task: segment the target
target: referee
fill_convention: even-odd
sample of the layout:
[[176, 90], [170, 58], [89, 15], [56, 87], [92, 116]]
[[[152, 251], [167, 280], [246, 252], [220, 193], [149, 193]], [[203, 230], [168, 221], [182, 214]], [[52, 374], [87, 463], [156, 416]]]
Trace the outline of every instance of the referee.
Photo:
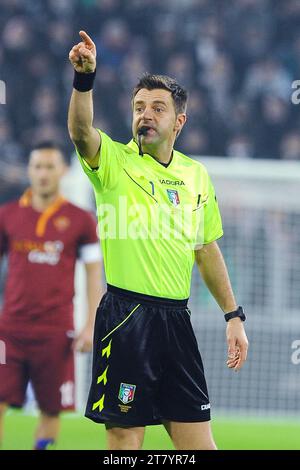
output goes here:
[[143, 443], [145, 426], [163, 423], [177, 450], [216, 449], [210, 426], [210, 406], [202, 362], [190, 319], [191, 313], [187, 306], [190, 289], [192, 267], [195, 260], [205, 282], [224, 313], [227, 322], [228, 367], [238, 371], [246, 359], [248, 343], [243, 324], [245, 317], [242, 308], [237, 306], [223, 258], [216, 241], [223, 234], [220, 213], [212, 184], [204, 166], [173, 149], [174, 142], [186, 122], [187, 92], [174, 80], [165, 76], [145, 74], [133, 91], [132, 101], [133, 117], [132, 126], [133, 140], [126, 145], [114, 141], [103, 132], [93, 127], [93, 108], [92, 89], [96, 71], [96, 46], [86, 32], [80, 31], [82, 41], [71, 49], [69, 57], [75, 71], [68, 121], [69, 131], [83, 169], [93, 185], [97, 204], [106, 276], [108, 287], [97, 311], [94, 340], [93, 375], [85, 416], [98, 423], [106, 423], [109, 450], [140, 449]]

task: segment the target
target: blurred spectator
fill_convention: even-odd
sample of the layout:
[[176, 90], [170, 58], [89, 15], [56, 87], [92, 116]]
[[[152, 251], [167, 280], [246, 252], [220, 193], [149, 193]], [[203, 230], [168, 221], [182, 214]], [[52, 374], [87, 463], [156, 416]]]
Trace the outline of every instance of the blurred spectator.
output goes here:
[[[66, 153], [70, 155], [73, 149], [66, 132], [66, 115], [72, 72], [68, 64], [68, 52], [80, 29], [88, 30], [97, 44], [99, 60], [95, 96], [96, 120], [118, 140], [129, 141], [131, 137], [130, 115], [132, 106], [126, 97], [143, 71], [174, 75], [189, 90], [188, 125], [178, 140], [177, 148], [186, 153], [256, 158], [299, 158], [300, 121], [298, 107], [291, 104], [291, 82], [300, 78], [300, 0], [165, 0], [37, 0], [0, 0], [0, 79], [6, 83], [6, 105], [0, 105], [0, 157], [7, 179], [17, 184], [19, 176], [13, 176], [7, 165], [21, 164], [32, 142], [53, 138], [62, 143]], [[0, 197], [11, 192], [3, 182], [6, 178], [2, 171]], [[5, 107], [5, 119], [2, 112]]]
[[277, 61], [270, 58], [266, 59], [254, 64], [249, 70], [246, 76], [245, 83], [245, 95], [251, 99], [254, 99], [265, 94], [273, 94], [278, 97], [287, 100], [289, 100], [291, 92], [290, 91], [292, 81], [292, 78], [284, 67]]
[[289, 106], [285, 101], [274, 95], [263, 96], [257, 115], [261, 116], [256, 125], [257, 156], [265, 158], [279, 158], [279, 147], [281, 139], [285, 132], [288, 128], [290, 123]]
[[282, 159], [293, 160], [299, 160], [300, 162], [300, 135], [298, 130], [292, 130], [283, 136], [283, 137], [280, 144], [280, 156]]
[[95, 40], [97, 48], [99, 51], [101, 59], [101, 64], [111, 66], [115, 68], [118, 68], [122, 62], [122, 61], [128, 50], [130, 41], [130, 37], [127, 24], [123, 19], [114, 19], [107, 22], [104, 26], [98, 39], [96, 38]]
[[192, 155], [196, 155], [200, 153], [203, 154], [207, 154], [209, 150], [209, 136], [205, 130], [198, 126], [197, 128], [193, 127], [187, 127], [181, 137], [181, 142], [184, 147], [187, 154]]
[[248, 136], [244, 134], [236, 134], [238, 135], [234, 136], [228, 141], [226, 155], [230, 157], [237, 158], [249, 158], [253, 157], [254, 153], [254, 148], [253, 143], [249, 137], [250, 136]]
[[1, 160], [0, 185], [1, 189], [0, 195], [1, 201], [4, 202], [19, 196], [27, 185], [27, 175], [26, 166], [23, 162], [23, 158], [21, 147], [13, 138], [12, 128], [3, 115], [0, 119], [0, 138]]
[[172, 77], [176, 77], [179, 83], [188, 89], [192, 89], [195, 84], [195, 69], [192, 56], [186, 52], [175, 53], [171, 54], [167, 62], [166, 69], [166, 74]]

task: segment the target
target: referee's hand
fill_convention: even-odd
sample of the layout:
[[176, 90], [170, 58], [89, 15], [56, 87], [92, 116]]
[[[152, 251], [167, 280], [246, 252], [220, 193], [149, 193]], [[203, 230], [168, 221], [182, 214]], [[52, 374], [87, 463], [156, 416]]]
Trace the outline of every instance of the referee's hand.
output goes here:
[[79, 334], [74, 340], [73, 345], [73, 349], [78, 352], [89, 352], [92, 350], [93, 340], [93, 326], [86, 325]]
[[246, 360], [247, 356], [248, 344], [248, 340], [244, 329], [244, 325], [240, 318], [234, 318], [229, 320], [227, 324], [227, 330], [226, 332], [228, 348], [228, 354], [227, 365], [228, 367], [237, 371], [241, 368]]
[[80, 31], [79, 34], [81, 37], [82, 41], [77, 44], [73, 46], [69, 54], [69, 59], [74, 68], [77, 72], [84, 73], [90, 73], [95, 71], [96, 67], [96, 48], [95, 44], [90, 37], [85, 31]]

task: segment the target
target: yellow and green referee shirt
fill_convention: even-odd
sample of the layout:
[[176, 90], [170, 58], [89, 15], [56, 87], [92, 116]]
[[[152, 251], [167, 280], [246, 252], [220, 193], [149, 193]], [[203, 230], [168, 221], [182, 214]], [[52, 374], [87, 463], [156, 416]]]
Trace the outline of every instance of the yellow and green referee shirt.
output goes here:
[[148, 154], [139, 155], [138, 145], [133, 140], [127, 145], [114, 141], [100, 130], [102, 141], [99, 157], [99, 168], [93, 171], [77, 151], [82, 167], [92, 183], [96, 199], [100, 236], [107, 283], [120, 288], [157, 297], [176, 299], [185, 299], [189, 297], [192, 269], [195, 257], [194, 250], [221, 237], [223, 233], [221, 219], [214, 189], [205, 167], [200, 163], [174, 150], [172, 159], [169, 165], [165, 167]]

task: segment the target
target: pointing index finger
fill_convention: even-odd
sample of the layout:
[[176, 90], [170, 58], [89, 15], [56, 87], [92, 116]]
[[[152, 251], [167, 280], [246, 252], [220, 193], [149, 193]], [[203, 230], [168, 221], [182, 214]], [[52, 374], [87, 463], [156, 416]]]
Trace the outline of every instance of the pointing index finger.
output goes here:
[[79, 34], [84, 42], [85, 42], [85, 44], [90, 46], [94, 46], [94, 44], [91, 38], [90, 37], [85, 31], [81, 30], [79, 33]]

